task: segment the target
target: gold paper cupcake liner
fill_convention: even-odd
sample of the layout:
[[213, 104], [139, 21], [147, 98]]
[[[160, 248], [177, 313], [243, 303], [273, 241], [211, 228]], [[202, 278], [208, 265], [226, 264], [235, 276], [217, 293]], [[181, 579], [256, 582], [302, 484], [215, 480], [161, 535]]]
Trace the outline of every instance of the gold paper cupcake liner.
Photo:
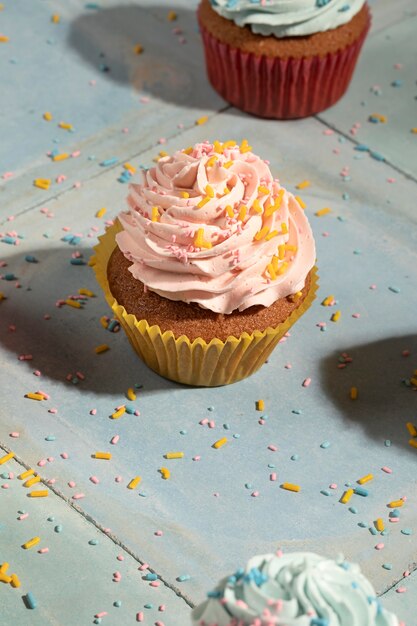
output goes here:
[[245, 332], [238, 337], [230, 336], [224, 341], [214, 338], [208, 343], [200, 337], [191, 342], [185, 335], [176, 338], [171, 331], [162, 332], [158, 325], [150, 326], [145, 319], [138, 320], [135, 315], [128, 313], [124, 307], [117, 302], [110, 290], [107, 275], [107, 264], [116, 245], [115, 236], [122, 228], [118, 219], [99, 239], [99, 243], [95, 248], [94, 269], [97, 280], [103, 290], [114, 317], [118, 319], [134, 349], [143, 361], [153, 370], [164, 377], [180, 383], [196, 386], [219, 386], [232, 383], [248, 377], [259, 369], [265, 362], [279, 341], [289, 329], [312, 304], [318, 287], [317, 269], [313, 267], [310, 288], [304, 300], [283, 323], [251, 334]]

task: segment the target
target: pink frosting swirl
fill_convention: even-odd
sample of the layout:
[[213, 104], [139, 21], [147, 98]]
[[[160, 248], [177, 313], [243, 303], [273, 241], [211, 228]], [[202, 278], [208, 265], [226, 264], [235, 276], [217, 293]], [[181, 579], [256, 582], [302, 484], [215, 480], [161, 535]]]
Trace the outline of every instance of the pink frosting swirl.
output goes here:
[[206, 142], [160, 159], [155, 166], [144, 172], [142, 184], [131, 184], [128, 199], [129, 210], [118, 215], [123, 228], [116, 238], [120, 249], [132, 263], [129, 269], [147, 288], [170, 300], [198, 303], [201, 307], [225, 314], [257, 305], [269, 306], [278, 299], [300, 291], [304, 286], [306, 277], [315, 262], [315, 246], [310, 226], [297, 200], [273, 178], [267, 163], [254, 154], [244, 140], [240, 147], [231, 142], [223, 144]]

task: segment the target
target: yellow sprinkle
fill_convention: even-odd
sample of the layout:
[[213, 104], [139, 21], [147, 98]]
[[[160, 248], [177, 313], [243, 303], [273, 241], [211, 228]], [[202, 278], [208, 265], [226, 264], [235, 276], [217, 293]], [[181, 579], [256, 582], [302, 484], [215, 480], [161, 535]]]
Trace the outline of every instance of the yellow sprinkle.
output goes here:
[[297, 485], [289, 483], [282, 483], [281, 486], [281, 488], [294, 492], [300, 492], [301, 488], [299, 485]]
[[296, 185], [296, 188], [299, 189], [304, 189], [310, 186], [310, 181], [306, 180], [304, 180]]
[[417, 127], [413, 127], [411, 130], [411, 131], [413, 134], [417, 134]]
[[51, 180], [49, 179], [35, 179], [33, 183], [35, 187], [42, 188], [40, 189], [48, 190], [50, 186], [51, 182]]
[[39, 474], [27, 480], [23, 484], [24, 487], [28, 488], [41, 481]]
[[400, 499], [400, 500], [391, 501], [388, 505], [389, 508], [398, 508], [403, 506], [404, 505], [404, 501]]
[[65, 302], [65, 304], [71, 307], [80, 309], [82, 306], [80, 302], [75, 300], [70, 299], [66, 299]]
[[201, 208], [210, 201], [210, 197], [209, 196], [205, 196], [197, 205], [197, 208]]
[[268, 241], [275, 237], [279, 235], [279, 232], [276, 230], [272, 231], [265, 237], [266, 242], [267, 241]]
[[152, 214], [151, 221], [154, 222], [158, 222], [160, 218], [159, 210], [157, 206], [153, 206], [152, 209]]
[[274, 204], [269, 206], [268, 207], [265, 211], [265, 216], [268, 217], [271, 215], [281, 207], [282, 202], [285, 191], [284, 189], [280, 189], [280, 190], [274, 201]]
[[0, 465], [2, 465], [9, 461], [10, 460], [15, 456], [13, 452], [11, 452], [7, 454], [0, 458]]
[[256, 402], [256, 410], [259, 411], [264, 411], [265, 407], [264, 405], [264, 401], [265, 400], [261, 399], [257, 401]]
[[100, 354], [105, 352], [109, 350], [111, 348], [106, 344], [102, 344], [98, 346], [94, 348], [94, 350], [96, 354]]
[[325, 306], [329, 306], [333, 303], [335, 299], [334, 295], [329, 295], [322, 301], [322, 305]]
[[168, 468], [162, 467], [160, 470], [160, 472], [163, 478], [166, 480], [170, 478], [170, 472]]
[[130, 173], [134, 174], [136, 172], [136, 168], [129, 163], [127, 162], [123, 164], [123, 168], [130, 172]]
[[251, 207], [255, 212], [259, 214], [263, 211], [262, 207], [261, 207], [258, 199], [255, 199]]
[[415, 377], [414, 377], [410, 379], [410, 383], [414, 386], [417, 386], [417, 378]]
[[0, 35], [0, 43], [4, 43], [8, 42], [10, 38], [9, 37], [4, 35]]
[[228, 161], [224, 163], [223, 162], [223, 167], [227, 169], [228, 169], [232, 166], [234, 162], [233, 160], [230, 160]]
[[409, 445], [415, 448], [417, 448], [417, 440], [415, 439], [410, 439], [409, 441]]
[[350, 488], [346, 490], [340, 500], [340, 502], [344, 504], [348, 503], [352, 496], [354, 492], [355, 491], [351, 488]]
[[221, 143], [217, 140], [216, 139], [213, 143], [213, 145], [214, 151], [220, 154], [222, 154], [224, 149]]
[[205, 124], [208, 120], [208, 116], [203, 116], [199, 118], [198, 118], [195, 123], [197, 125], [201, 125]]
[[31, 469], [29, 469], [18, 476], [18, 477], [20, 480], [24, 480], [35, 473], [35, 470]]
[[217, 449], [222, 447], [223, 446], [227, 443], [227, 437], [224, 437], [216, 441], [213, 445], [214, 448]]
[[375, 118], [379, 120], [382, 123], [386, 123], [387, 121], [387, 117], [384, 115], [376, 113], [372, 113], [370, 116], [371, 118]]
[[63, 122], [61, 122], [57, 125], [61, 128], [67, 130], [72, 130], [73, 128], [72, 124]]
[[412, 437], [417, 437], [417, 430], [414, 425], [410, 422], [409, 421], [406, 425], [407, 429], [408, 429], [409, 433]]
[[277, 256], [275, 254], [272, 258], [272, 265], [275, 272], [278, 270], [279, 264], [279, 260]]
[[37, 393], [28, 392], [30, 393], [25, 394], [25, 397], [29, 399], [40, 401], [45, 399], [46, 398], [42, 395]]
[[139, 476], [137, 476], [131, 480], [127, 486], [127, 488], [132, 490], [136, 488], [141, 481], [141, 477]]
[[100, 322], [103, 327], [103, 328], [107, 328], [109, 324], [108, 320], [109, 319], [105, 317], [107, 316], [103, 316], [100, 318]]
[[179, 459], [184, 457], [184, 453], [182, 452], [169, 452], [165, 454], [165, 458], [168, 459]]
[[177, 18], [177, 13], [174, 11], [172, 10], [168, 12], [167, 16], [167, 20], [170, 21], [175, 21]]
[[185, 191], [181, 191], [180, 194], [181, 197], [185, 199], [187, 199], [191, 196], [190, 195], [189, 193]]
[[269, 231], [269, 227], [268, 226], [264, 226], [261, 230], [256, 233], [254, 237], [254, 240], [259, 241], [265, 237]]
[[377, 531], [382, 532], [385, 528], [384, 522], [383, 522], [382, 518], [377, 518], [374, 523], [375, 527]]
[[43, 115], [44, 120], [48, 121], [52, 121], [53, 117], [51, 113], [49, 112], [45, 112]]
[[93, 456], [94, 458], [104, 460], [111, 460], [112, 456], [112, 454], [107, 452], [97, 452], [93, 454]]
[[193, 146], [189, 146], [188, 148], [183, 149], [183, 152], [188, 155], [189, 154], [192, 152], [193, 152]]
[[226, 186], [225, 187], [223, 191], [224, 196], [225, 195], [229, 194], [231, 190]]
[[234, 217], [234, 213], [233, 208], [229, 205], [225, 207], [225, 210], [227, 214], [230, 218], [232, 218]]
[[272, 280], [276, 280], [277, 276], [273, 263], [271, 263], [267, 265], [266, 269], [268, 272]]
[[350, 397], [352, 400], [356, 400], [358, 396], [358, 389], [355, 387], [351, 387], [350, 392]]
[[339, 310], [332, 314], [331, 319], [332, 322], [338, 322], [341, 316], [341, 311]]
[[131, 401], [135, 401], [137, 397], [135, 392], [133, 388], [128, 388], [127, 393], [127, 398]]
[[[125, 414], [126, 410], [126, 408], [127, 407], [123, 406], [118, 409], [118, 410], [114, 412], [111, 416], [112, 419], [118, 419]], [[128, 392], [131, 391], [133, 392], [133, 390], [129, 389]], [[134, 395], [134, 399], [136, 399], [136, 395]]]
[[26, 550], [27, 550], [38, 544], [40, 541], [40, 537], [36, 536], [37, 537], [34, 537], [22, 545], [22, 547]]
[[214, 198], [214, 191], [212, 187], [208, 184], [207, 186], [206, 184], [205, 191], [206, 195], [210, 198]]
[[213, 155], [211, 158], [210, 157], [206, 163], [206, 168], [212, 167], [214, 165], [218, 158], [216, 155]]
[[60, 16], [57, 14], [53, 14], [51, 17], [51, 21], [54, 23], [59, 23], [60, 21]]
[[67, 153], [63, 153], [55, 155], [52, 158], [53, 161], [60, 161], [68, 159], [70, 155]]
[[295, 196], [295, 198], [298, 203], [302, 209], [304, 209], [306, 208], [306, 204], [305, 203], [299, 196]]
[[325, 215], [331, 212], [333, 210], [330, 208], [326, 207], [322, 209], [315, 212], [315, 216], [316, 216], [320, 217]]
[[281, 233], [283, 234], [287, 234], [288, 232], [288, 228], [286, 223], [284, 222], [282, 222], [281, 225]]
[[198, 228], [196, 236], [195, 234], [194, 242], [194, 246], [198, 248], [206, 248], [210, 249], [213, 245], [209, 242], [204, 240], [204, 229], [202, 228]]
[[143, 53], [144, 49], [142, 45], [138, 43], [138, 44], [135, 45], [133, 49], [135, 53], [135, 54], [139, 55]]
[[159, 152], [159, 157], [163, 158], [164, 157], [169, 156], [169, 153], [165, 151], [163, 151], [163, 150]]
[[232, 140], [229, 140], [223, 143], [223, 149], [228, 149], [233, 147], [236, 146], [236, 141]]
[[373, 474], [370, 474], [366, 475], [357, 480], [358, 484], [362, 485], [373, 480], [374, 476]]
[[0, 572], [0, 582], [3, 582], [7, 584], [11, 583], [11, 577], [10, 577], [6, 575], [1, 573], [1, 570]]
[[0, 566], [0, 573], [5, 575], [9, 567], [9, 563], [5, 562]]
[[21, 584], [20, 580], [17, 575], [13, 573], [12, 575], [11, 573], [11, 579], [10, 583], [14, 588], [18, 588], [22, 585]]
[[107, 209], [103, 207], [97, 211], [95, 215], [96, 218], [100, 218], [104, 216], [107, 210]]
[[283, 260], [285, 256], [285, 245], [279, 245], [278, 248], [278, 256], [279, 260]]
[[252, 149], [253, 148], [249, 145], [247, 140], [245, 139], [244, 138], [240, 145], [240, 151], [241, 153], [245, 153], [251, 151]]
[[268, 195], [270, 192], [270, 190], [265, 186], [262, 185], [258, 187], [258, 194], [263, 195]]
[[27, 495], [30, 497], [36, 498], [37, 497], [46, 497], [49, 495], [49, 491], [47, 490], [39, 490], [37, 491], [33, 491], [28, 493]]
[[247, 210], [247, 206], [245, 205], [241, 205], [240, 208], [238, 216], [238, 220], [239, 220], [243, 222], [246, 216]]
[[94, 292], [86, 288], [81, 288], [77, 291], [80, 295], [84, 295], [88, 297], [95, 297], [95, 296]]

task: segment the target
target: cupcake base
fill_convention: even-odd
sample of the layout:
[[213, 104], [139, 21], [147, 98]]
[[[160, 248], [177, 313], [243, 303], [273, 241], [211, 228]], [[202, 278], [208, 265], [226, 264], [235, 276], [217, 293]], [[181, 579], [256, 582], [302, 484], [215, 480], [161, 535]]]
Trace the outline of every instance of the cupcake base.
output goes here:
[[108, 277], [108, 266], [110, 258], [116, 246], [115, 236], [121, 229], [120, 223], [116, 222], [100, 239], [100, 243], [95, 247], [96, 253], [94, 268], [97, 279], [104, 292], [107, 301], [114, 315], [120, 322], [131, 344], [139, 356], [149, 367], [162, 376], [180, 383], [197, 386], [216, 386], [228, 384], [245, 378], [258, 370], [268, 357], [276, 345], [294, 323], [309, 307], [314, 299], [318, 287], [316, 268], [311, 271], [310, 286], [303, 300], [281, 324], [249, 333], [244, 331], [238, 337], [230, 336], [223, 340], [216, 338], [207, 341], [200, 337], [191, 340], [185, 335], [177, 336], [170, 329], [163, 332], [158, 324], [150, 325], [146, 319], [139, 319], [116, 300], [110, 288]]

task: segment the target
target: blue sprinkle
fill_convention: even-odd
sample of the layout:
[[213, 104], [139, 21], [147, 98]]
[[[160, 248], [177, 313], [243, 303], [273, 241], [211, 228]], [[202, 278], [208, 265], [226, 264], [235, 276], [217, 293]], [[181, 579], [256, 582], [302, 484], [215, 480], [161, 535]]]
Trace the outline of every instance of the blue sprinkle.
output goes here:
[[136, 410], [134, 406], [130, 404], [126, 404], [125, 406], [126, 410], [126, 413], [130, 414], [128, 415], [133, 415], [135, 411]]
[[273, 469], [275, 469], [276, 465], [271, 463], [269, 465], [268, 463], [268, 468]]
[[30, 263], [38, 263], [38, 259], [37, 259], [32, 255], [26, 255], [25, 258], [26, 261]]
[[353, 581], [351, 584], [351, 585], [353, 589], [357, 589], [359, 586], [357, 582]]
[[330, 445], [331, 445], [329, 441], [325, 441], [321, 443], [320, 446], [322, 449], [326, 449], [330, 447]]
[[400, 516], [400, 512], [399, 509], [396, 508], [389, 512], [389, 517], [398, 517]]
[[362, 528], [366, 528], [367, 527], [367, 523], [365, 522], [360, 522], [359, 521], [358, 526]]
[[412, 529], [410, 528], [405, 528], [401, 530], [401, 533], [405, 535], [412, 535], [413, 533]]
[[358, 509], [356, 507], [352, 506], [348, 509], [352, 514], [356, 514], [358, 513]]
[[391, 445], [391, 440], [388, 439], [384, 441], [384, 445], [387, 447], [390, 447]]
[[297, 414], [298, 415], [302, 414], [302, 411], [299, 409], [293, 409], [292, 412], [293, 414]]
[[373, 151], [370, 152], [371, 157], [378, 161], [385, 161], [385, 157], [381, 154], [377, 152]]
[[357, 487], [354, 489], [354, 493], [361, 496], [366, 497], [367, 497], [369, 493], [368, 490], [367, 490], [362, 487]]
[[316, 6], [320, 8], [327, 5], [331, 0], [316, 0]]
[[45, 437], [45, 440], [48, 441], [55, 441], [56, 439], [57, 438], [53, 435], [49, 435]]
[[338, 142], [344, 144], [346, 142], [346, 138], [342, 136], [339, 136], [338, 138]]
[[57, 525], [56, 527], [55, 525], [54, 531], [57, 533], [61, 533], [63, 529], [63, 526], [61, 525]]
[[267, 414], [265, 414], [261, 416], [260, 419], [268, 420], [269, 419], [269, 415]]
[[392, 564], [390, 563], [385, 563], [381, 566], [385, 569], [388, 570], [392, 570]]
[[75, 265], [79, 266], [86, 265], [86, 262], [81, 258], [71, 258], [70, 263], [71, 265]]
[[325, 496], [331, 496], [331, 492], [328, 490], [321, 490], [320, 493]]
[[313, 617], [310, 622], [310, 626], [328, 626], [329, 624], [329, 620], [325, 618], [323, 618]]
[[403, 81], [399, 79], [395, 80], [391, 83], [392, 88], [393, 87], [401, 87], [403, 85]]
[[115, 157], [114, 157], [107, 159], [100, 162], [100, 166], [107, 167], [115, 164], [118, 163], [119, 159], [120, 158]]
[[88, 9], [93, 10], [97, 10], [101, 8], [98, 3], [93, 2], [89, 2], [85, 4], [85, 8]]
[[364, 144], [359, 144], [355, 146], [354, 150], [362, 152], [369, 152], [369, 147]]
[[51, 522], [55, 521], [55, 517], [53, 516], [49, 516], [47, 519], [47, 521]]
[[10, 236], [6, 236], [1, 239], [1, 241], [4, 243], [11, 244], [9, 245], [13, 245], [15, 244], [17, 240], [14, 238]]
[[210, 591], [207, 593], [207, 597], [209, 598], [213, 598], [218, 599], [222, 597], [222, 595], [220, 591]]
[[12, 281], [17, 279], [17, 277], [12, 273], [8, 273], [3, 276], [3, 279], [7, 281]]
[[389, 290], [396, 294], [400, 293], [400, 289], [397, 287], [393, 286], [389, 286]]
[[361, 253], [361, 250], [357, 249], [356, 248], [353, 252], [353, 254], [358, 255], [362, 254]]
[[[342, 195], [343, 200], [348, 200], [350, 199], [350, 195], [346, 192], [345, 191]], [[338, 217], [338, 219], [342, 221], [343, 218]]]
[[99, 541], [96, 539], [92, 539], [88, 541], [89, 545], [94, 545], [92, 546], [98, 545]]
[[107, 330], [110, 332], [116, 332], [116, 328], [118, 328], [120, 327], [120, 323], [118, 322], [119, 321], [114, 319], [110, 321], [106, 329]]
[[228, 423], [224, 423], [226, 424], [223, 424], [223, 428], [226, 430], [230, 430], [230, 425]]
[[152, 609], [153, 608], [153, 604], [151, 603], [146, 603], [144, 606], [144, 608], [148, 609]]
[[183, 582], [187, 581], [191, 579], [191, 576], [188, 574], [183, 574], [179, 576], [178, 576], [176, 580], [179, 582]]
[[248, 489], [252, 489], [253, 487], [254, 486], [250, 483], [245, 483], [245, 488]]
[[182, 435], [186, 435], [187, 434], [187, 430], [180, 430], [180, 434]]
[[345, 12], [349, 10], [351, 5], [347, 4], [343, 6], [337, 11], [341, 12]]
[[379, 533], [383, 536], [385, 536], [389, 534], [389, 530], [385, 529]]
[[145, 575], [144, 579], [147, 581], [154, 581], [158, 579], [158, 576], [154, 573], [149, 572], [149, 573]]
[[120, 600], [116, 600], [115, 602], [114, 600], [113, 606], [117, 607], [118, 608], [122, 606], [122, 601]]
[[295, 461], [299, 460], [299, 455], [297, 454], [295, 454], [291, 456], [291, 460]]
[[369, 527], [369, 530], [371, 534], [375, 536], [376, 534], [377, 536], [377, 532], [375, 528], [373, 527]]
[[25, 597], [27, 607], [31, 609], [35, 609], [37, 606], [37, 602], [35, 598], [31, 592], [28, 592]]
[[240, 434], [236, 433], [234, 435], [233, 433], [233, 438], [237, 439], [240, 438]]
[[137, 494], [141, 497], [145, 497], [143, 498], [147, 497], [147, 493], [145, 492], [140, 492]]
[[211, 412], [214, 411], [214, 407], [213, 406], [209, 406], [208, 408], [207, 406], [207, 410]]

